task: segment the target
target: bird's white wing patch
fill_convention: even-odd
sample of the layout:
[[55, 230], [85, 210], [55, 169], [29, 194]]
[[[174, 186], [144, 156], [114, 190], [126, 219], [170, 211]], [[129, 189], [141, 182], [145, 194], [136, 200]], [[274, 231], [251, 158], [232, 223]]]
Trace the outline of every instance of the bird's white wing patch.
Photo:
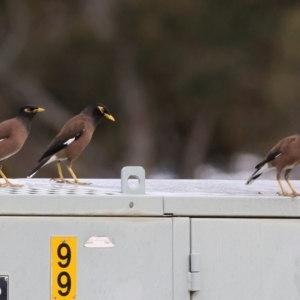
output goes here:
[[2, 138], [4, 139], [0, 139], [0, 142], [6, 139], [7, 138]]
[[83, 130], [76, 135], [75, 137], [71, 138], [62, 144], [67, 146], [69, 145], [79, 138], [85, 129], [84, 127]]
[[64, 145], [69, 145], [74, 141], [76, 137], [74, 137], [70, 139], [65, 142]]
[[275, 159], [281, 155], [283, 154], [281, 153], [280, 153], [276, 155], [274, 159]]

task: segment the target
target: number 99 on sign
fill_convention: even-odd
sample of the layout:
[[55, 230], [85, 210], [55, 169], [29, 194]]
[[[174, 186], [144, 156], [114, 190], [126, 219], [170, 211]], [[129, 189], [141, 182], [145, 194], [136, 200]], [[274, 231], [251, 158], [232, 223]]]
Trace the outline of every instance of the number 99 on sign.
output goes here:
[[51, 237], [51, 278], [52, 282], [51, 293], [51, 300], [72, 300], [76, 299], [76, 237]]

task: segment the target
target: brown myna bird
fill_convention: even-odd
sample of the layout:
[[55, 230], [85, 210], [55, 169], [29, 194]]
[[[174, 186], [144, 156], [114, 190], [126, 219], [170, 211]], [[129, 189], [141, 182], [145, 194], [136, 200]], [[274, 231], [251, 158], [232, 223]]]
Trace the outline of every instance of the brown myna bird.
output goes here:
[[17, 153], [21, 149], [27, 138], [30, 132], [31, 125], [31, 121], [36, 114], [44, 111], [44, 109], [42, 108], [30, 105], [22, 107], [15, 118], [4, 121], [0, 123], [0, 174], [5, 181], [5, 183], [0, 185], [1, 187], [8, 186], [15, 187], [19, 187], [22, 185], [15, 185], [10, 182], [4, 174], [2, 170], [2, 164], [4, 160]]
[[[59, 182], [82, 184], [87, 184], [79, 181], [72, 169], [72, 163], [86, 147], [89, 143], [96, 127], [104, 117], [114, 122], [115, 121], [113, 117], [105, 106], [99, 102], [88, 106], [79, 114], [70, 119], [63, 127], [56, 137], [51, 142], [46, 149], [46, 150], [39, 160], [37, 165], [28, 176], [30, 178], [35, 175], [40, 168], [54, 161], [56, 161], [59, 177], [52, 180]], [[60, 162], [66, 160], [67, 160], [67, 168], [74, 180], [75, 181], [67, 181], [63, 176]]]
[[[262, 162], [259, 163], [255, 168], [257, 169], [248, 180], [245, 184], [250, 184], [262, 174], [272, 169], [276, 169], [277, 173], [277, 180], [281, 190], [281, 195], [295, 197], [300, 195], [295, 189], [289, 180], [289, 175], [292, 169], [299, 164], [300, 160], [300, 135], [296, 134], [285, 138], [277, 143], [270, 151]], [[286, 181], [292, 192], [290, 193], [286, 192], [283, 187], [280, 177], [283, 170], [285, 171], [284, 176]]]

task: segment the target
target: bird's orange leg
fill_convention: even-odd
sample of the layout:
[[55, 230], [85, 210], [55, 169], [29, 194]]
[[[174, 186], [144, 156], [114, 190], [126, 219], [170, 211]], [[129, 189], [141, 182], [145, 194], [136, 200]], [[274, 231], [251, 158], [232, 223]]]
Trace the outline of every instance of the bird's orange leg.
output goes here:
[[69, 165], [67, 166], [69, 173], [70, 171], [71, 176], [73, 177], [74, 181], [69, 181], [67, 182], [73, 184], [88, 185], [92, 183], [87, 183], [79, 181], [72, 169], [73, 168]]
[[289, 180], [289, 175], [291, 171], [291, 169], [287, 169], [285, 172], [285, 179], [289, 186], [292, 191], [292, 193], [294, 197], [299, 196], [300, 196], [300, 195], [295, 189], [291, 182]]
[[0, 187], [4, 187], [8, 186], [13, 187], [21, 187], [24, 185], [14, 184], [13, 184], [10, 182], [2, 171], [3, 170], [0, 170], [0, 174], [5, 181], [7, 183], [3, 184], [0, 184]]
[[277, 180], [281, 190], [281, 195], [279, 192], [278, 194], [282, 196], [286, 196], [295, 197], [292, 193], [289, 193], [284, 190], [282, 183], [280, 179], [280, 173], [282, 172], [277, 172]]
[[59, 178], [54, 178], [50, 180], [53, 180], [58, 183], [64, 183], [68, 182], [64, 177], [62, 171], [60, 161], [57, 161], [56, 163], [59, 176]]

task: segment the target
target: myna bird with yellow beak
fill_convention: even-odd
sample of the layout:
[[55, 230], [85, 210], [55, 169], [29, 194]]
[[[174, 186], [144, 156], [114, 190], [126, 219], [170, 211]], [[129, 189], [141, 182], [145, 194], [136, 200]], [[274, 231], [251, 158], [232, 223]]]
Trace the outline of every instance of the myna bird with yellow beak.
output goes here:
[[[280, 141], [275, 145], [261, 162], [256, 166], [256, 170], [250, 177], [245, 184], [250, 184], [262, 174], [270, 170], [276, 169], [277, 173], [277, 180], [280, 187], [281, 191], [280, 195], [286, 196], [295, 197], [300, 195], [289, 180], [289, 176], [292, 169], [300, 163], [300, 134], [296, 134], [285, 138]], [[284, 188], [281, 181], [281, 174], [284, 170], [284, 177], [288, 185], [291, 190], [291, 193], [287, 192]]]
[[2, 170], [2, 165], [3, 161], [15, 154], [21, 149], [25, 142], [30, 132], [31, 126], [31, 121], [36, 114], [44, 111], [44, 109], [42, 108], [30, 105], [26, 105], [21, 108], [15, 118], [4, 121], [0, 123], [0, 174], [5, 181], [5, 183], [0, 185], [2, 187], [8, 186], [13, 187], [19, 187], [23, 185], [12, 184], [5, 175]]
[[[88, 106], [79, 114], [70, 119], [63, 127], [56, 137], [51, 142], [46, 149], [46, 150], [39, 160], [37, 165], [28, 176], [30, 178], [36, 174], [40, 168], [56, 160], [59, 178], [52, 179], [58, 182], [62, 182], [78, 184], [89, 184], [79, 181], [72, 169], [72, 163], [86, 147], [89, 143], [96, 127], [104, 117], [114, 122], [115, 120], [106, 107], [100, 103], [96, 103]], [[69, 181], [64, 178], [62, 173], [61, 164], [63, 160], [67, 160], [67, 169], [75, 181]]]

